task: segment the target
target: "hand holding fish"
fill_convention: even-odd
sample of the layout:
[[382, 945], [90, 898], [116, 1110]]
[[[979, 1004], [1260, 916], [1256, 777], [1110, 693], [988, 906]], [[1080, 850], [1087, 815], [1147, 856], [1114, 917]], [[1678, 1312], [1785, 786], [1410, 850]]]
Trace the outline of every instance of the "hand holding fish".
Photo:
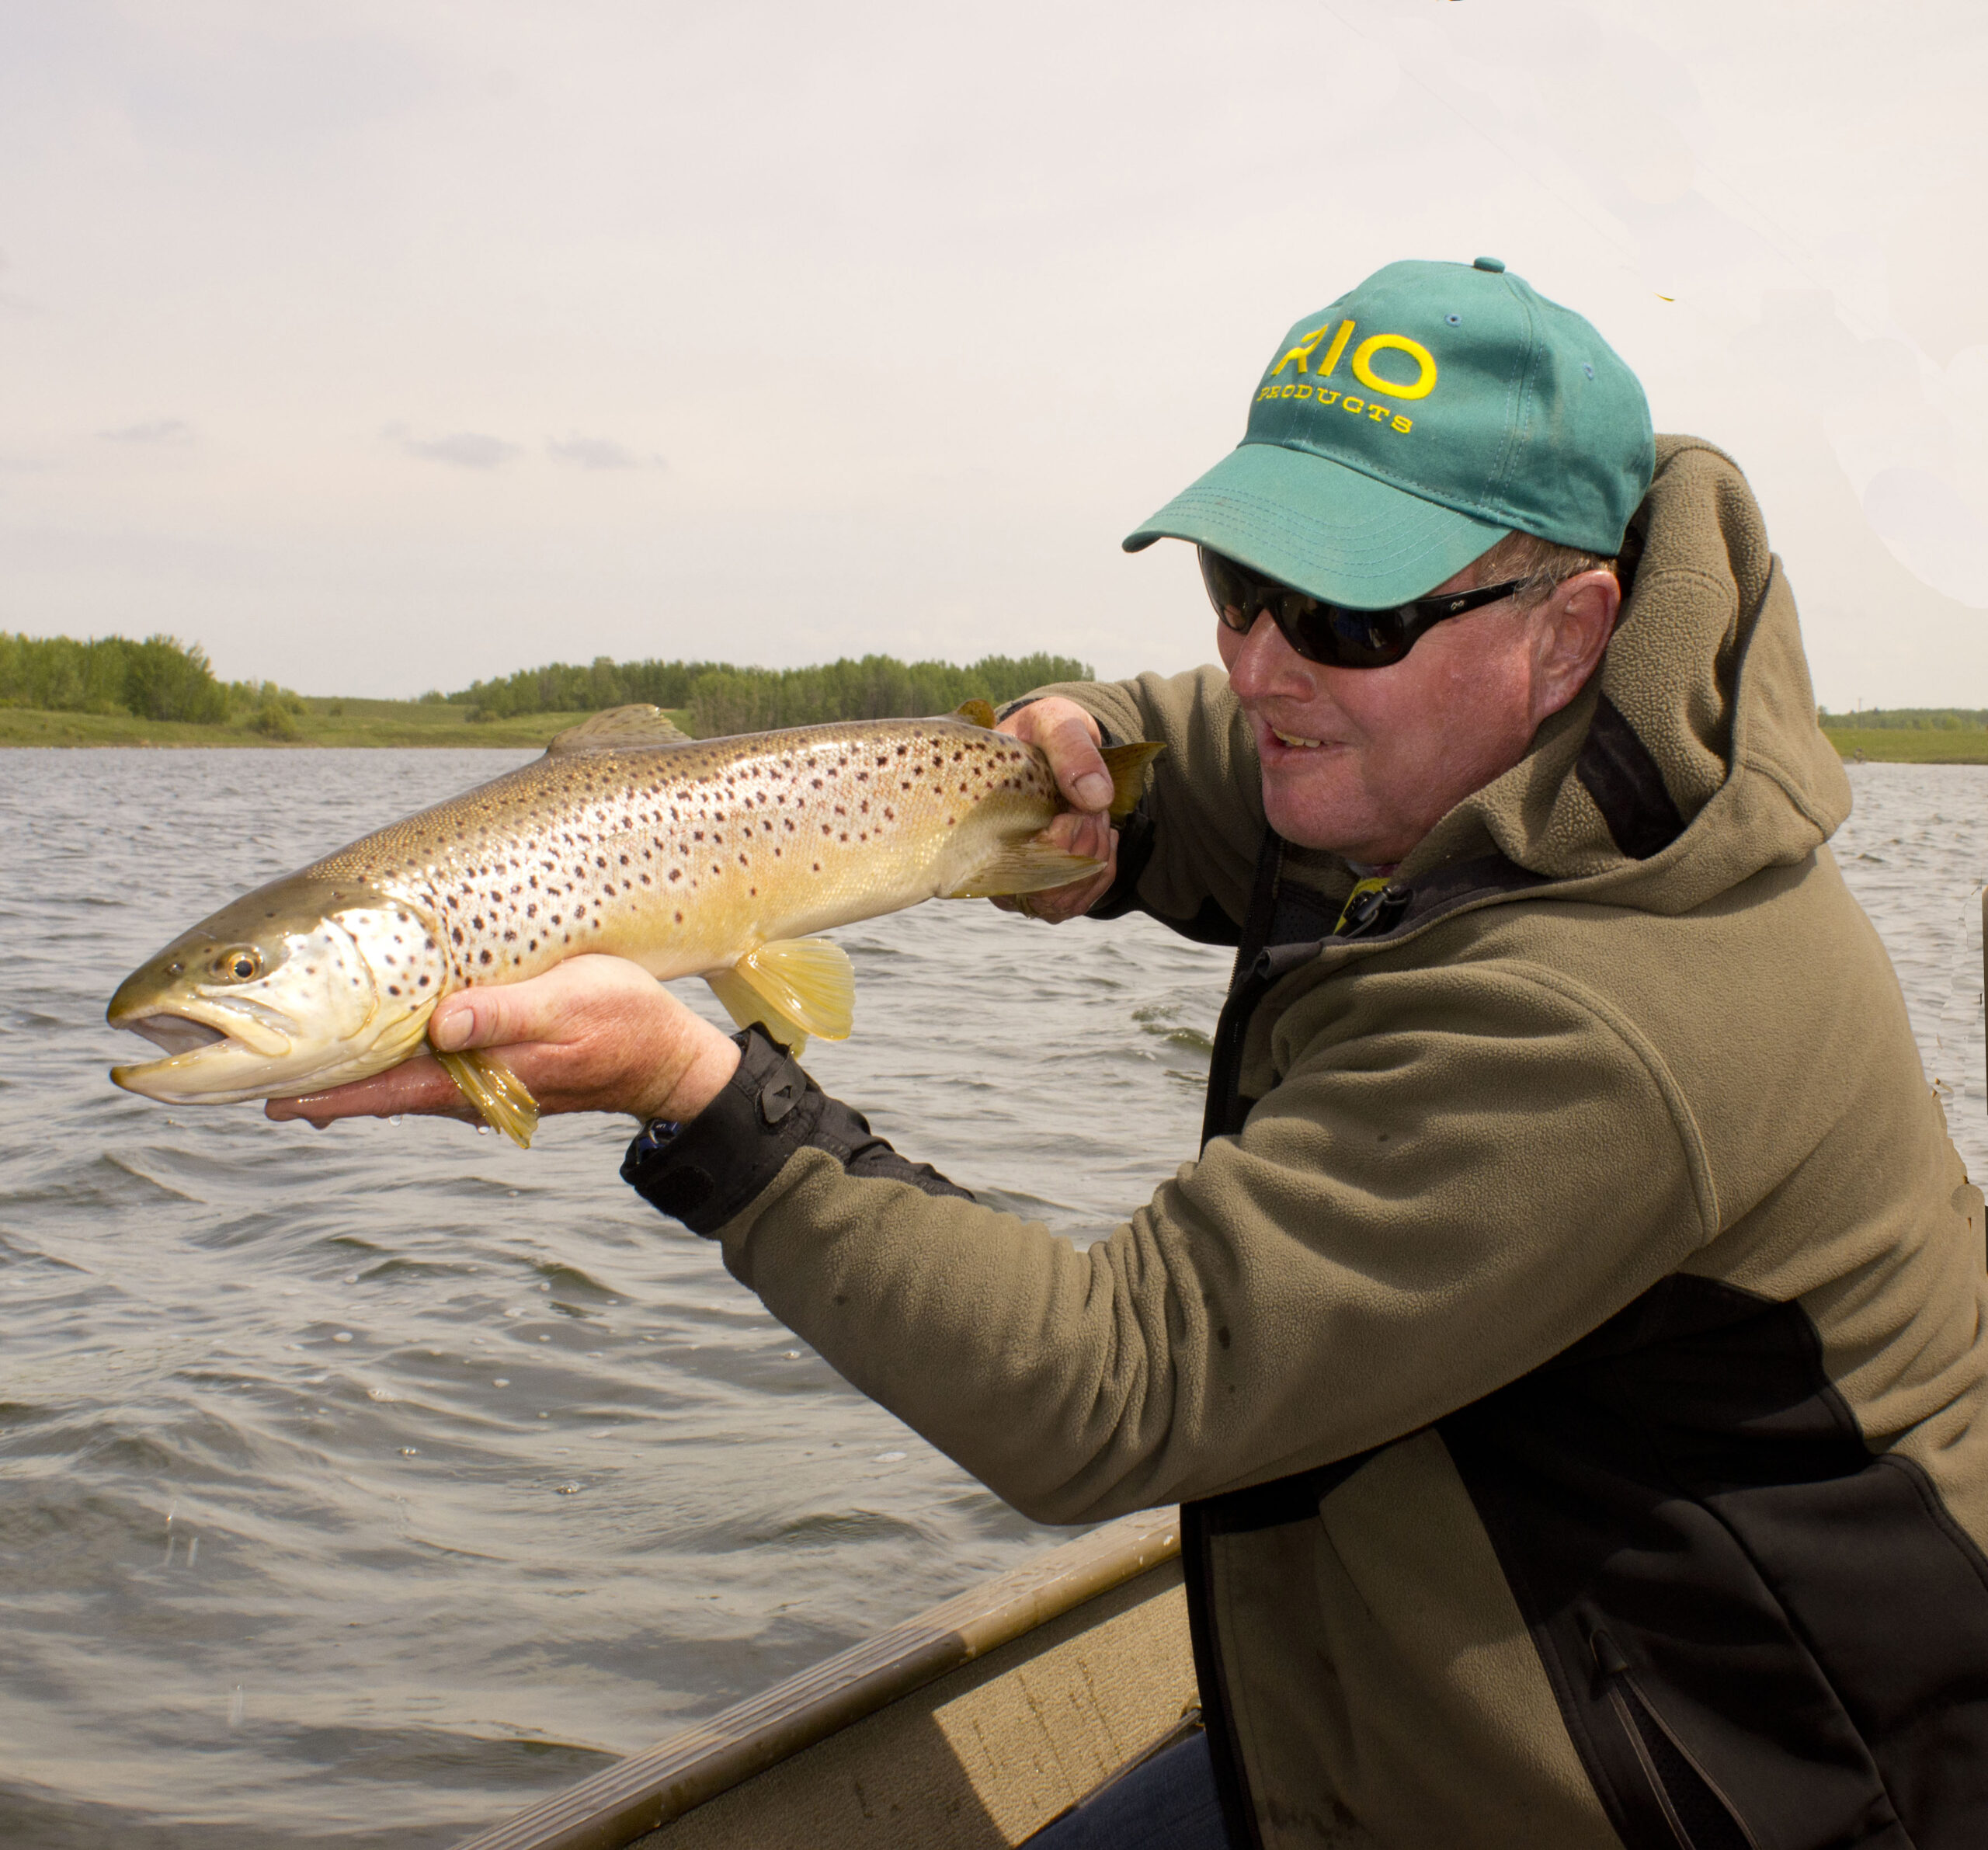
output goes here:
[[1109, 888], [1116, 876], [1117, 831], [1111, 827], [1108, 810], [1114, 797], [1114, 781], [1100, 753], [1101, 735], [1094, 718], [1073, 701], [1052, 695], [1022, 708], [1000, 723], [998, 729], [1036, 747], [1046, 757], [1063, 798], [1073, 807], [1055, 817], [1044, 832], [1045, 839], [1068, 854], [1103, 864], [1099, 871], [1060, 887], [1034, 893], [995, 897], [994, 905], [1055, 924], [1084, 915]]
[[[639, 966], [624, 958], [595, 954], [575, 958], [521, 983], [461, 991], [438, 1004], [429, 1028], [432, 1041], [443, 1051], [491, 1050], [529, 1090], [541, 1114], [583, 1111], [625, 1113], [640, 1120], [694, 1118], [721, 1090], [738, 1065], [739, 1051], [726, 1035], [688, 1009]], [[480, 1114], [440, 1062], [423, 1055], [383, 1073], [321, 1093], [269, 1101], [266, 1115], [275, 1120], [304, 1119], [320, 1128], [339, 1118], [427, 1115], [479, 1121]]]

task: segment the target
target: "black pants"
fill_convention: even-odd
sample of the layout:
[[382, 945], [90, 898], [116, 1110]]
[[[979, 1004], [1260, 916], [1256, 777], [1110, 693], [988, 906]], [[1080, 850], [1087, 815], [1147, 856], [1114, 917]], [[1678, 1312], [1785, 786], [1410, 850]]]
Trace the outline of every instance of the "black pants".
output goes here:
[[1027, 1840], [1028, 1850], [1234, 1850], [1221, 1815], [1206, 1736], [1200, 1732], [1159, 1753]]

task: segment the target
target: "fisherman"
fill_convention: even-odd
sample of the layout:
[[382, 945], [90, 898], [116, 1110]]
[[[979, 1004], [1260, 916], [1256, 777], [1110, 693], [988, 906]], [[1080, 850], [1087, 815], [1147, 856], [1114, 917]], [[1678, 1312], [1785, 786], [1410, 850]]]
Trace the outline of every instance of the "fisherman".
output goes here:
[[[1003, 722], [1046, 750], [1077, 811], [1054, 826], [1110, 865], [1024, 908], [1049, 920], [1144, 911], [1193, 938], [1239, 947], [1213, 1052], [1204, 1147], [1124, 1225], [1083, 1253], [898, 1155], [758, 1031], [726, 1038], [631, 966], [594, 958], [440, 1005], [438, 1042], [500, 1047], [546, 1109], [626, 1110], [645, 1122], [622, 1172], [649, 1201], [721, 1243], [726, 1265], [837, 1368], [1030, 1515], [1076, 1523], [1177, 1501], [1205, 1732], [1048, 1829], [1043, 1845], [1808, 1847], [1988, 1844], [1988, 1321], [1979, 1208], [1924, 1078], [1895, 975], [1825, 846], [1851, 804], [1845, 774], [1818, 727], [1791, 593], [1740, 470], [1705, 442], [1653, 436], [1640, 385], [1592, 328], [1491, 260], [1392, 264], [1295, 328], [1267, 357], [1241, 446], [1125, 541], [1196, 546], [1223, 669], [1045, 690]], [[1145, 802], [1116, 839], [1104, 823], [1100, 742], [1164, 739]], [[418, 1062], [336, 1100], [272, 1111], [462, 1109], [450, 1082]]]

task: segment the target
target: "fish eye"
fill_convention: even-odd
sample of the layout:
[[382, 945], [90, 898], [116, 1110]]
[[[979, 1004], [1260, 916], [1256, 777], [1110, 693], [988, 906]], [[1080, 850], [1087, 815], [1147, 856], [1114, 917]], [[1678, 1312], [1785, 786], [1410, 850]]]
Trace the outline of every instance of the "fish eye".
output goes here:
[[217, 972], [242, 981], [250, 980], [260, 973], [263, 965], [259, 954], [252, 948], [242, 948], [224, 952], [216, 961]]

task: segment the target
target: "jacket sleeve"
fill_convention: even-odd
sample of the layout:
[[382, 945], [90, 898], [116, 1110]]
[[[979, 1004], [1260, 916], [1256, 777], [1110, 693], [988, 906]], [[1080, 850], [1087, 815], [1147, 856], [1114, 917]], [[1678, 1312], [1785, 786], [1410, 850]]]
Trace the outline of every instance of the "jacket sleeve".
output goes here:
[[1029, 699], [1054, 695], [1071, 699], [1093, 715], [1111, 741], [1155, 740], [1169, 748], [1156, 760], [1139, 812], [1121, 829], [1120, 879], [1091, 914], [1104, 919], [1141, 909], [1188, 935], [1210, 941], [1234, 943], [1246, 911], [1257, 852], [1265, 829], [1258, 760], [1249, 726], [1221, 669], [1211, 666], [1172, 676], [1148, 673], [1127, 682], [1065, 683], [1037, 690]]
[[771, 1177], [714, 1222], [729, 1269], [839, 1371], [1018, 1507], [1045, 1521], [1079, 1521], [1239, 1487], [1356, 1454], [1417, 1428], [1539, 1365], [1677, 1266], [1712, 1234], [1718, 1219], [1694, 1127], [1660, 1060], [1602, 1001], [1545, 968], [1493, 962], [1405, 972], [1349, 972], [1300, 996], [1279, 1023], [1281, 1077], [1236, 1137], [1215, 1139], [1112, 1234], [1086, 1250], [902, 1172], [860, 1174], [830, 1146], [793, 1131], [761, 1167]]

